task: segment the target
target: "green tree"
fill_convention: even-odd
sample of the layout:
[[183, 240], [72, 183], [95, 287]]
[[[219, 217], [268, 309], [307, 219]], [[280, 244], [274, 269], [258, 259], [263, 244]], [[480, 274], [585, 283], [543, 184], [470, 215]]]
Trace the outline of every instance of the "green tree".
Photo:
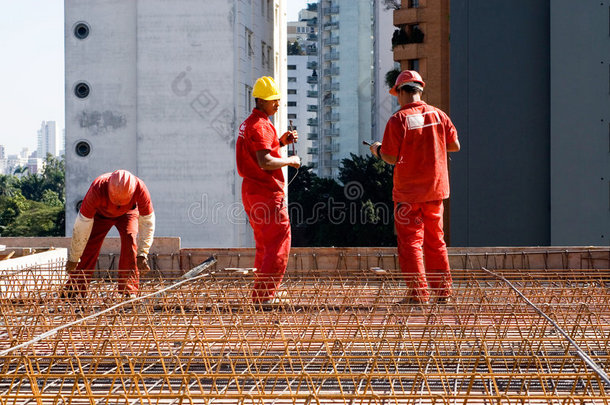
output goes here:
[[391, 89], [395, 84], [397, 78], [400, 73], [400, 69], [393, 69], [389, 71], [388, 71], [385, 76], [385, 82], [387, 86]]
[[301, 46], [298, 41], [293, 41], [295, 42], [288, 42], [287, 54], [290, 55], [303, 55], [305, 54]]
[[[315, 175], [308, 166], [302, 168], [289, 187], [289, 209], [293, 234], [293, 246], [394, 246], [396, 242], [393, 231], [393, 204], [391, 199], [392, 185], [392, 167], [373, 157], [352, 156], [348, 159], [343, 159], [340, 167], [339, 182], [331, 178], [321, 178]], [[289, 169], [289, 178], [293, 178], [294, 170]]]
[[27, 201], [25, 209], [10, 223], [5, 228], [2, 234], [4, 236], [63, 236], [64, 232], [65, 218], [63, 204], [59, 206], [50, 207], [41, 202], [33, 201]]
[[15, 176], [0, 176], [0, 235], [5, 236], [63, 236], [65, 227], [65, 167], [63, 161], [52, 156], [48, 155], [45, 161], [45, 166], [41, 174], [32, 174], [19, 178]]
[[10, 175], [0, 175], [0, 196], [10, 197], [14, 195], [19, 189], [19, 179], [14, 176]]

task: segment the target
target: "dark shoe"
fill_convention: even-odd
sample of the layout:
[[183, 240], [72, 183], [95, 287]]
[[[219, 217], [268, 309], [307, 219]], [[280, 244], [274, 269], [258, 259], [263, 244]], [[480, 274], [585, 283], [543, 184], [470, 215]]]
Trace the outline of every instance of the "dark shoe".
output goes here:
[[436, 299], [436, 303], [440, 305], [444, 305], [453, 303], [453, 298], [450, 296], [441, 296], [443, 297], [439, 297]]

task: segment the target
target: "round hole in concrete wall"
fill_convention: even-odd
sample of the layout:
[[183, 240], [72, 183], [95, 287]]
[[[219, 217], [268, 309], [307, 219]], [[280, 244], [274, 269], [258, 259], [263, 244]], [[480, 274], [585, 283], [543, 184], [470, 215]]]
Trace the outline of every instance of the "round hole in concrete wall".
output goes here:
[[78, 156], [84, 157], [90, 154], [91, 148], [89, 143], [85, 141], [80, 141], [76, 144], [75, 149], [75, 151]]
[[77, 97], [80, 98], [85, 98], [89, 95], [90, 91], [90, 88], [88, 84], [84, 82], [78, 82], [74, 88], [74, 92]]
[[82, 40], [83, 39], [87, 38], [90, 32], [90, 28], [89, 25], [83, 22], [80, 22], [75, 25], [74, 29], [74, 33], [75, 37]]
[[79, 212], [83, 201], [82, 199], [78, 201], [75, 205], [75, 209], [78, 214]]

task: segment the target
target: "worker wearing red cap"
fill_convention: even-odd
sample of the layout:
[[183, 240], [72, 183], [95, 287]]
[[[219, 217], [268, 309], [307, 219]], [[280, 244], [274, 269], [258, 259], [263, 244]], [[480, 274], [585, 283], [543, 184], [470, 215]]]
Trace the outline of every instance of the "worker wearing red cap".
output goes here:
[[118, 289], [126, 298], [135, 297], [139, 288], [139, 271], [146, 272], [150, 270], [147, 261], [147, 256], [153, 241], [155, 218], [150, 195], [143, 181], [126, 170], [119, 170], [96, 177], [83, 200], [74, 225], [66, 271], [70, 276], [63, 294], [68, 298], [86, 295], [89, 282], [93, 274], [103, 241], [112, 226], [116, 227], [120, 236], [121, 248], [118, 266]]
[[460, 147], [455, 127], [448, 116], [441, 110], [425, 103], [421, 98], [425, 84], [418, 72], [407, 70], [400, 73], [389, 94], [396, 96], [401, 108], [388, 120], [382, 143], [376, 142], [369, 148], [374, 155], [395, 166], [393, 178], [393, 197], [395, 208], [395, 221], [398, 243], [399, 262], [409, 290], [406, 301], [414, 303], [428, 303], [432, 292], [440, 302], [446, 302], [452, 292], [452, 281], [443, 230], [443, 199], [449, 198], [449, 180], [447, 164], [447, 152], [459, 151]]
[[291, 233], [284, 188], [285, 184], [282, 168], [286, 166], [300, 168], [300, 160], [298, 156], [283, 157], [280, 148], [298, 140], [297, 131], [287, 131], [279, 139], [275, 127], [268, 118], [277, 112], [281, 95], [277, 86], [272, 77], [261, 77], [256, 81], [252, 92], [256, 105], [251, 114], [240, 126], [236, 147], [236, 157], [238, 173], [243, 178], [242, 189], [242, 201], [250, 223], [253, 229], [256, 248], [255, 263], [256, 272], [252, 295], [253, 301], [257, 303], [271, 303], [277, 301], [274, 296], [286, 270], [291, 242]]

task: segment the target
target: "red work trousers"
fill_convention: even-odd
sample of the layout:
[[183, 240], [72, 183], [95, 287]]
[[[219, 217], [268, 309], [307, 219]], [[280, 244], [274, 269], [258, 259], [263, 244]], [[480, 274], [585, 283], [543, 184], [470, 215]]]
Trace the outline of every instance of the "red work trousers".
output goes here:
[[259, 302], [273, 297], [283, 278], [287, 266], [291, 242], [291, 232], [289, 218], [285, 198], [283, 193], [256, 194], [247, 192], [242, 187], [242, 199], [245, 211], [248, 216], [250, 224], [253, 228], [256, 250], [255, 261], [254, 265], [257, 270], [255, 274], [255, 280], [252, 293], [253, 302]]
[[138, 222], [139, 214], [135, 209], [115, 218], [108, 218], [95, 215], [91, 234], [75, 271], [69, 277], [68, 285], [72, 291], [78, 292], [81, 296], [85, 296], [96, 265], [103, 241], [112, 226], [116, 226], [120, 236], [121, 248], [118, 269], [118, 291], [125, 294], [137, 293], [139, 288], [139, 272], [136, 265]]
[[[418, 301], [428, 301], [431, 294], [440, 297], [447, 297], [451, 295], [452, 281], [446, 245], [444, 240], [443, 223], [443, 200], [418, 203], [395, 203], [395, 221], [398, 243], [398, 250], [400, 267], [408, 287], [411, 298]], [[428, 283], [431, 291], [428, 290]]]

